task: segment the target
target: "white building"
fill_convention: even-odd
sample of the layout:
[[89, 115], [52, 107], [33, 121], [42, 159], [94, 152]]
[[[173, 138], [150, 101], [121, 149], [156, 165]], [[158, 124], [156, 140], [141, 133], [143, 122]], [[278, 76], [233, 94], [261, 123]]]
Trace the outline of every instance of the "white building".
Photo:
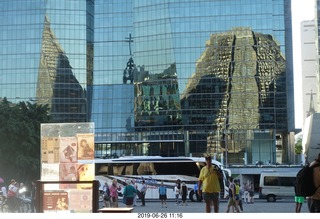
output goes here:
[[313, 95], [311, 95], [309, 109], [307, 117], [305, 120], [305, 123], [303, 129], [303, 134], [302, 145], [304, 154], [306, 158], [306, 160], [304, 161], [311, 162], [320, 152], [320, 113], [316, 113], [314, 105]]
[[317, 79], [316, 72], [317, 74], [316, 66], [316, 62], [317, 52], [315, 44], [316, 44], [315, 29], [315, 20], [310, 20], [301, 22], [301, 51], [302, 83], [302, 101], [303, 115], [301, 115], [303, 119], [303, 128], [304, 126], [306, 117], [308, 116], [310, 105], [310, 99], [311, 99], [310, 95], [313, 95], [314, 100], [318, 97], [317, 92]]

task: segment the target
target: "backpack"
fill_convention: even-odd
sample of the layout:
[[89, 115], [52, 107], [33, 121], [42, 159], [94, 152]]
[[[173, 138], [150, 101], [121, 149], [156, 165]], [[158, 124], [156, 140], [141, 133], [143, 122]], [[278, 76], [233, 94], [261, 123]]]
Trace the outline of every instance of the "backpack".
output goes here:
[[295, 187], [296, 195], [299, 196], [308, 197], [313, 195], [317, 189], [314, 185], [313, 174], [313, 168], [320, 166], [320, 164], [319, 163], [310, 167], [309, 165], [304, 166], [302, 169], [300, 169], [296, 176]]
[[108, 186], [105, 187], [104, 199], [105, 201], [109, 201], [110, 199], [110, 191]]

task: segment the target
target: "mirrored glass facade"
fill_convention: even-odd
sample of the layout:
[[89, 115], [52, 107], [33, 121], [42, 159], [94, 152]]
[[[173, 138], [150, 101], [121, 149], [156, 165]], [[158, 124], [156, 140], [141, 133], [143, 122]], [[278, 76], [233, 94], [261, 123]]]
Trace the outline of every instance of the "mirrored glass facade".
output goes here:
[[275, 163], [287, 162], [293, 143], [291, 133], [294, 129], [294, 110], [292, 57], [291, 0], [213, 0], [209, 1], [187, 0], [55, 0], [40, 1], [1, 1], [1, 29], [0, 42], [2, 46], [0, 64], [1, 68], [0, 97], [7, 97], [11, 102], [30, 101], [49, 104], [54, 119], [59, 122], [75, 122], [92, 121], [95, 125], [96, 157], [114, 157], [124, 155], [201, 156], [207, 153], [226, 164], [250, 164], [259, 161]]
[[29, 101], [41, 104], [49, 104], [53, 119], [58, 122], [84, 122], [88, 120], [87, 85], [91, 83], [93, 63], [93, 1], [59, 0], [51, 1], [13, 0], [11, 1], [0, 1], [0, 11], [1, 17], [0, 31], [1, 55], [0, 53], [1, 78], [0, 82], [1, 98], [5, 97], [10, 101], [14, 103], [21, 101]]
[[[283, 162], [290, 144], [290, 131], [294, 129], [291, 27], [291, 1], [240, 0], [184, 1], [164, 0], [111, 1], [95, 0], [95, 51], [94, 84], [93, 99], [94, 106], [100, 105], [93, 110], [93, 120], [101, 125], [96, 126], [96, 135], [102, 156], [139, 155], [187, 156], [191, 155], [195, 156], [209, 153], [225, 163], [249, 164], [258, 161], [275, 163], [279, 161]], [[131, 71], [125, 71], [131, 58]]]

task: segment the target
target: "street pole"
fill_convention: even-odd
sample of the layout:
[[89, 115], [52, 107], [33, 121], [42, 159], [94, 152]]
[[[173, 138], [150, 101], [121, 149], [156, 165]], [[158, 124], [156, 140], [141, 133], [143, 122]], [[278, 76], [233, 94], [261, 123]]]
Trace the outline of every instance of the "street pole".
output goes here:
[[228, 160], [227, 162], [228, 158], [228, 134], [227, 132], [225, 136], [226, 136], [225, 144], [226, 143], [225, 147], [226, 149], [226, 168], [228, 168]]

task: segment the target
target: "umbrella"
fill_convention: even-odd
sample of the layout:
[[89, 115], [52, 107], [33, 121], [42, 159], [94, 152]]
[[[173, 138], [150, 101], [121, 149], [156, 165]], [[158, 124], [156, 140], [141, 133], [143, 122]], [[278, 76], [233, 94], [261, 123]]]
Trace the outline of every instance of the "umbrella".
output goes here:
[[0, 183], [3, 183], [4, 182], [3, 178], [0, 177]]

